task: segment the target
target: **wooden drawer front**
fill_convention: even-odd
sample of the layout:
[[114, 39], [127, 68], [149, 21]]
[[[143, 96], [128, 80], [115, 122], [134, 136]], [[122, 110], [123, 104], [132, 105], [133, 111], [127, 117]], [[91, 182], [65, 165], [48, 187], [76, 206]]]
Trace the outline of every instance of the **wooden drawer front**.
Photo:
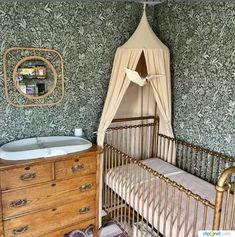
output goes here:
[[56, 179], [63, 179], [68, 178], [96, 173], [96, 157], [82, 157], [84, 158], [71, 159], [73, 160], [60, 161], [55, 163], [55, 175]]
[[48, 163], [49, 164], [39, 165], [29, 166], [18, 168], [7, 170], [2, 171], [1, 174], [1, 184], [2, 190], [7, 190], [12, 188], [21, 187], [34, 184], [52, 180], [52, 164]]
[[53, 232], [39, 237], [60, 237], [65, 236], [63, 235], [71, 232], [71, 231], [80, 229], [84, 229], [88, 227], [90, 225], [95, 225], [95, 219], [90, 220], [86, 221], [85, 221], [79, 224], [64, 228]]
[[89, 176], [84, 176], [80, 178], [76, 178], [68, 180], [62, 181], [52, 182], [45, 184], [37, 185], [33, 187], [20, 189], [21, 190], [9, 191], [2, 193], [3, 214], [3, 218], [5, 219], [10, 217], [28, 212], [40, 210], [56, 206], [60, 206], [66, 203], [77, 201], [89, 197], [96, 195], [96, 180], [94, 174]]
[[5, 221], [4, 220], [4, 225], [5, 237], [19, 236], [20, 237], [37, 237], [45, 234], [62, 227], [71, 225], [90, 219], [94, 218], [96, 213], [95, 203], [95, 199], [89, 198], [91, 199], [87, 199], [80, 201], [65, 205], [59, 207], [20, 217]]

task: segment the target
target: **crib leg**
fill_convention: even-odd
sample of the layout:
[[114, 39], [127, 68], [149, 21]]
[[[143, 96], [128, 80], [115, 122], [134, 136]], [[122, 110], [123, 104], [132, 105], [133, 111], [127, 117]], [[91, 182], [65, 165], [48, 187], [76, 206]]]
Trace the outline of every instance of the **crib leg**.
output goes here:
[[217, 186], [216, 187], [216, 193], [215, 208], [214, 217], [213, 226], [213, 230], [219, 230], [220, 226], [221, 216], [221, 212], [223, 196], [224, 189]]

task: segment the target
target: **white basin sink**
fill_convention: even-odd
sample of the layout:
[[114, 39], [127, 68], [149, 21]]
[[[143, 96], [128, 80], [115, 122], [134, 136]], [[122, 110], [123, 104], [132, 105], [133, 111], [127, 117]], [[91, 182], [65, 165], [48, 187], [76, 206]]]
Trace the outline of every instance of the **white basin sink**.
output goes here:
[[6, 144], [0, 147], [0, 158], [7, 160], [22, 160], [52, 157], [50, 156], [64, 155], [70, 153], [81, 151], [88, 149], [92, 146], [91, 142], [85, 139], [79, 137], [63, 136], [53, 136], [49, 137], [41, 137], [25, 139], [12, 142]]

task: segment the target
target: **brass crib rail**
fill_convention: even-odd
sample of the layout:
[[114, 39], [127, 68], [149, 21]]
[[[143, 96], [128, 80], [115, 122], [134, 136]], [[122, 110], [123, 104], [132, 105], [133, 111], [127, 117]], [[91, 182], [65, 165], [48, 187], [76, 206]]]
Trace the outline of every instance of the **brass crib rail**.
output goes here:
[[235, 165], [235, 159], [233, 158], [206, 148], [189, 143], [182, 140], [169, 137], [158, 133], [159, 121], [159, 117], [149, 116], [143, 117], [126, 118], [118, 119], [114, 119], [112, 125], [108, 130], [106, 136], [105, 143], [113, 146], [126, 154], [139, 160], [147, 159], [151, 157], [157, 157], [169, 162], [169, 154], [170, 152], [176, 155], [176, 166], [213, 184], [216, 184], [223, 170]]
[[234, 165], [235, 165], [235, 158], [227, 156], [217, 152], [186, 142], [185, 141], [173, 138], [160, 134], [158, 134], [158, 150], [157, 157], [165, 159], [161, 152], [167, 144], [171, 141], [175, 145], [176, 149], [176, 166], [213, 184], [216, 184], [222, 172], [226, 169]]

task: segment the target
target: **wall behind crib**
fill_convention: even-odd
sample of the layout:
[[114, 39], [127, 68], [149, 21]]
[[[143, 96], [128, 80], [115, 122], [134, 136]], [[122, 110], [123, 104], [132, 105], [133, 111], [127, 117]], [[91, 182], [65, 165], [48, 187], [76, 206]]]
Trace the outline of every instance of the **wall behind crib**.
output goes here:
[[29, 137], [39, 136], [62, 135], [72, 135], [74, 127], [80, 127], [84, 128], [86, 137], [92, 140], [95, 138], [92, 132], [97, 129], [99, 120], [106, 94], [114, 56], [117, 47], [124, 43], [134, 31], [139, 21], [142, 12], [140, 4], [126, 3], [108, 3], [88, 1], [84, 3], [72, 1], [63, 2], [57, 1], [51, 3], [43, 1], [31, 3], [27, 0], [18, 2], [0, 3], [0, 48], [2, 54], [6, 48], [17, 46], [52, 48], [58, 50], [63, 56], [65, 63], [65, 97], [61, 104], [51, 107], [16, 108], [7, 104], [3, 88], [2, 56], [0, 59], [0, 145], [12, 140]]
[[174, 129], [176, 137], [198, 144], [229, 155], [235, 156], [235, 19], [235, 3], [208, 3], [206, 4], [165, 4], [156, 6], [155, 11], [155, 30], [160, 39], [168, 46], [171, 52], [172, 76], [173, 100], [173, 119]]

